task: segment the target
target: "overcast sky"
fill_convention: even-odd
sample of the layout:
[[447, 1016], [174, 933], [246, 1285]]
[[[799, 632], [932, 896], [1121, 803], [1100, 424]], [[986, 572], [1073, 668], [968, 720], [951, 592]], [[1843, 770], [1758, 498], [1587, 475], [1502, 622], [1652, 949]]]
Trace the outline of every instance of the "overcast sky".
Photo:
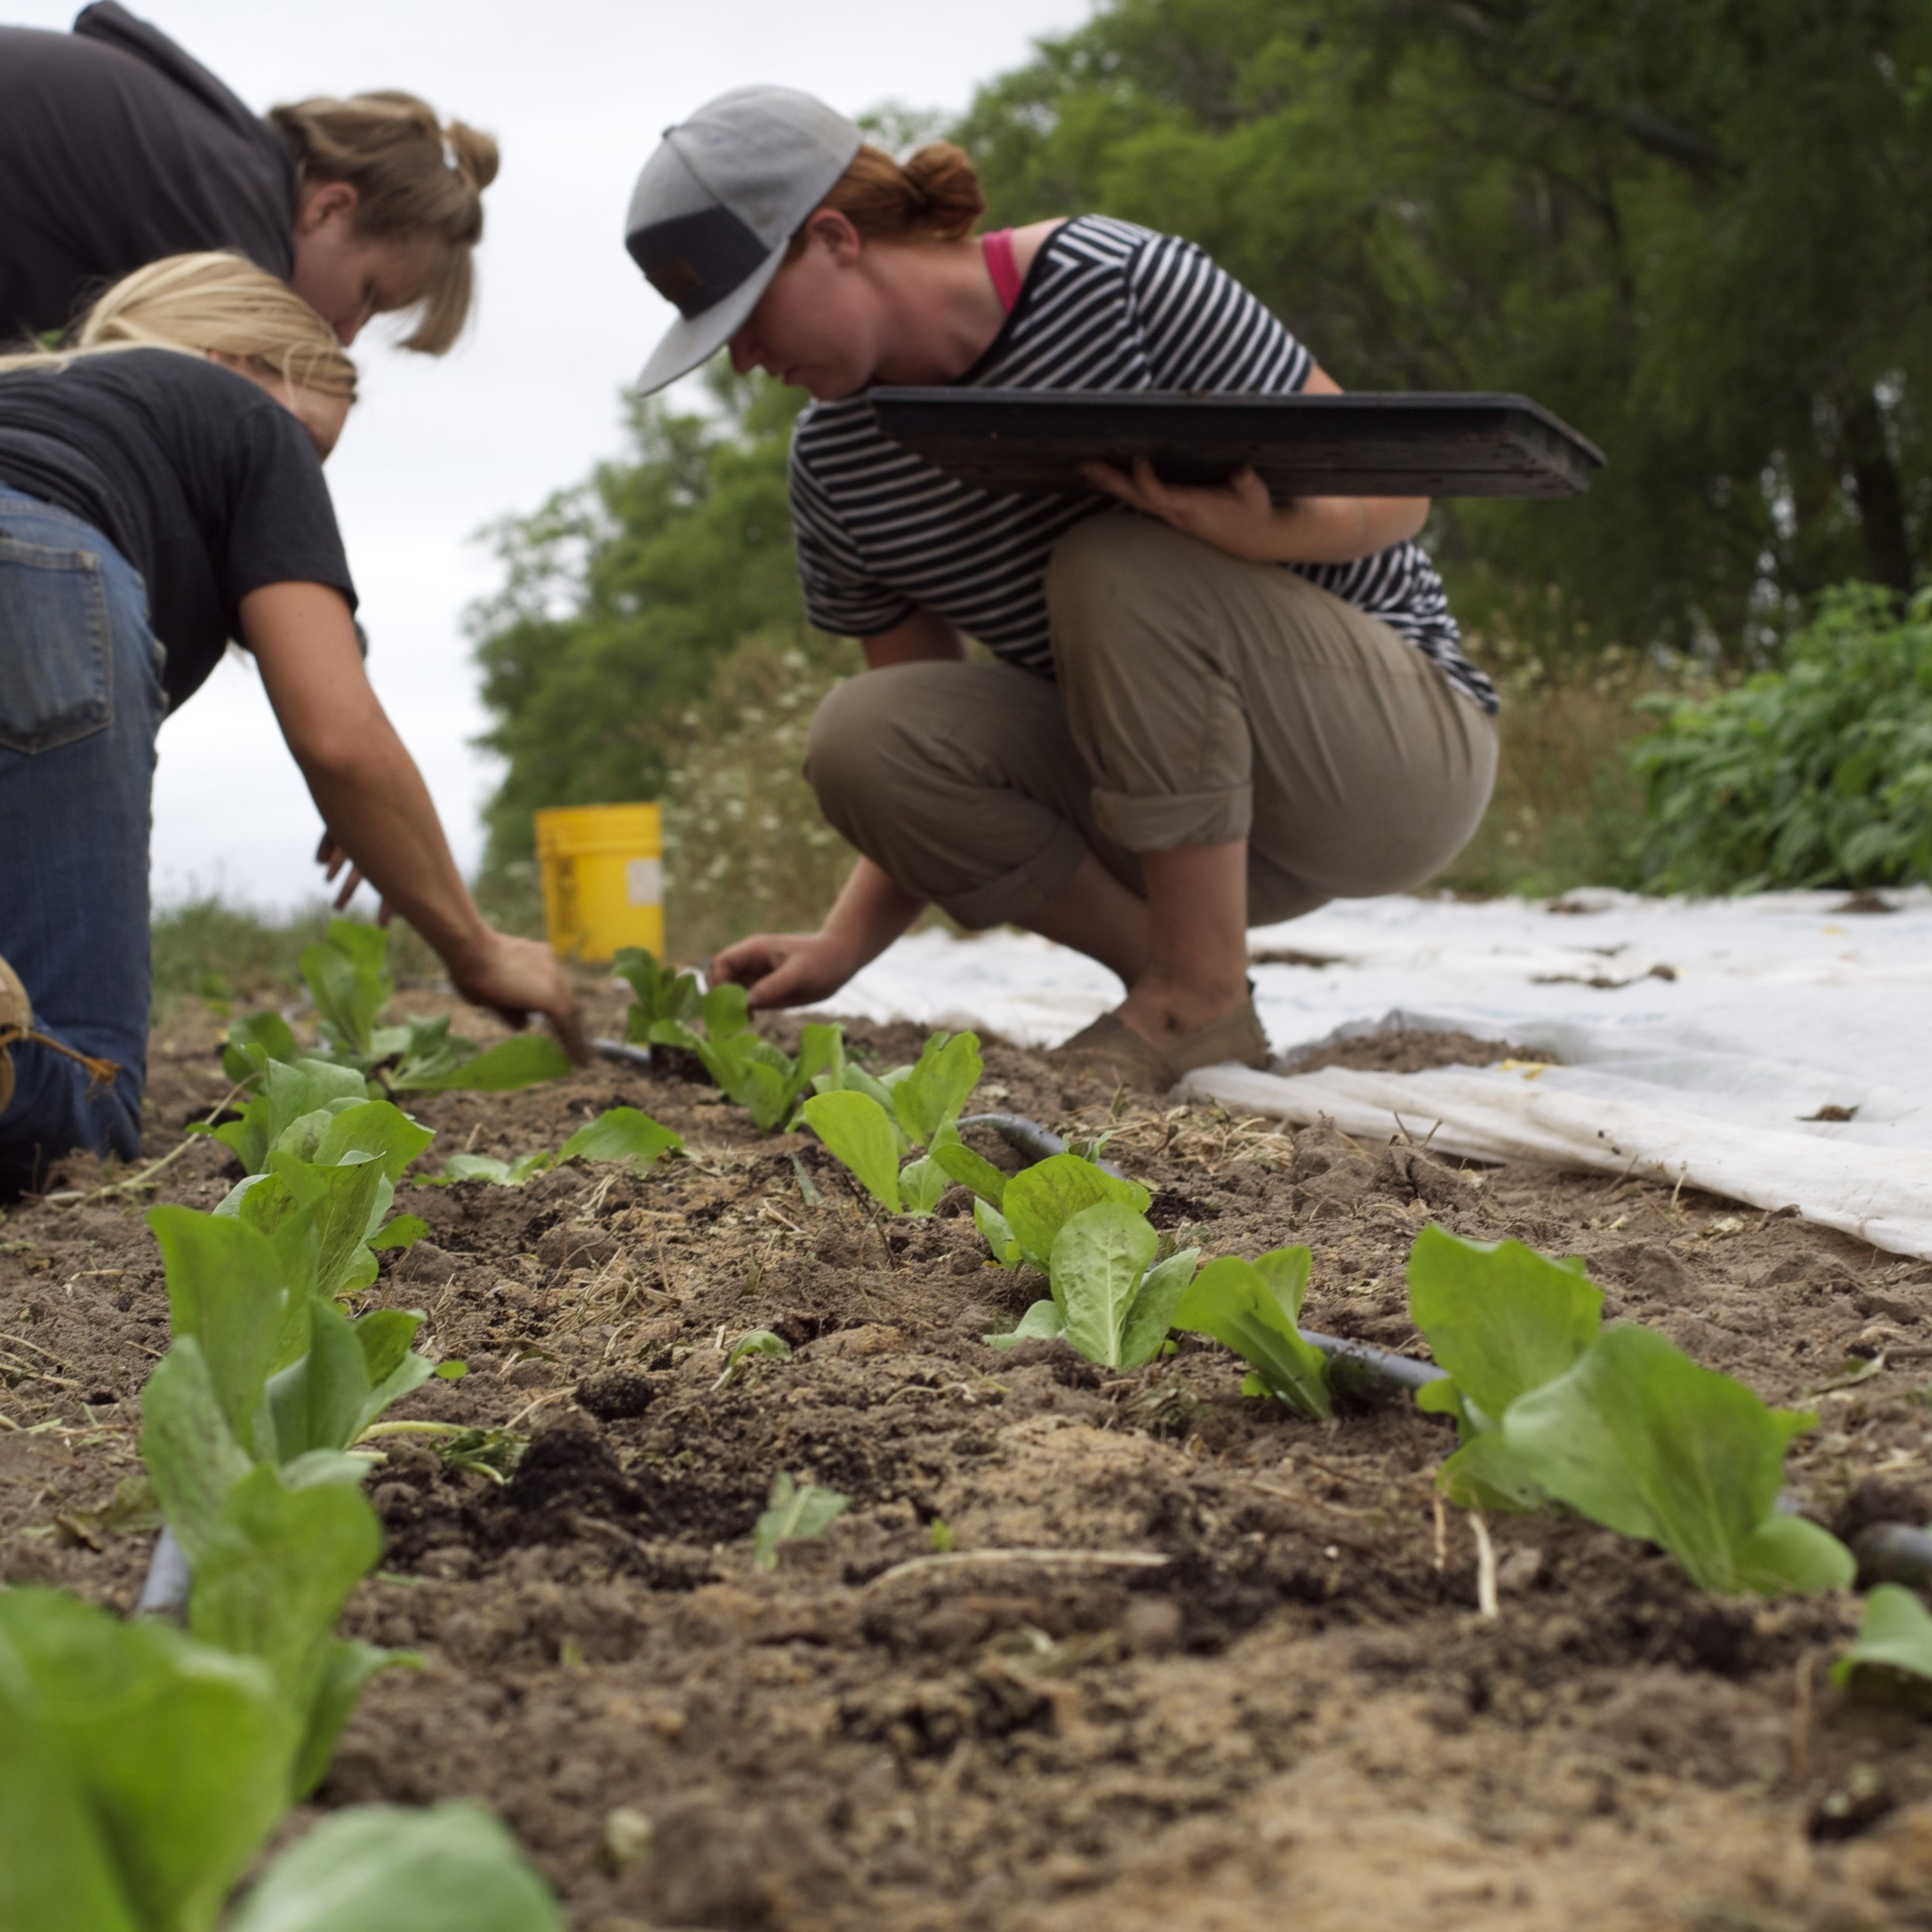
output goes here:
[[[472, 534], [503, 514], [527, 510], [621, 447], [617, 393], [673, 313], [645, 285], [622, 250], [623, 219], [633, 179], [665, 127], [720, 91], [753, 82], [780, 82], [811, 90], [851, 114], [891, 100], [917, 108], [961, 108], [977, 83], [1023, 61], [1036, 38], [1068, 31], [1090, 17], [1090, 0], [978, 0], [968, 15], [892, 0], [333, 0], [323, 9], [288, 0], [128, 0], [258, 108], [304, 95], [404, 87], [498, 137], [504, 168], [487, 196], [480, 317], [461, 347], [439, 362], [362, 338], [362, 397], [328, 472], [372, 641], [371, 675], [423, 769], [465, 870], [481, 855], [477, 810], [494, 783], [490, 764], [467, 743], [485, 724], [460, 621], [465, 604], [493, 585], [490, 560]], [[318, 821], [269, 713], [251, 664], [233, 655], [162, 735], [153, 853], [158, 900], [209, 888], [267, 907], [308, 897]], [[0, 0], [0, 13], [14, 24], [66, 29], [77, 5]]]

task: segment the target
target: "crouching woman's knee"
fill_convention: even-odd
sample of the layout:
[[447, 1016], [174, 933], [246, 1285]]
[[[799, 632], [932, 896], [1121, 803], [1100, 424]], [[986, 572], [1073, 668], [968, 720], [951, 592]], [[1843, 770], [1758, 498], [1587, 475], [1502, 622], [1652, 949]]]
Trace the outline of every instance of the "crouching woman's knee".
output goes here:
[[866, 842], [854, 835], [855, 829], [889, 806], [894, 764], [889, 750], [903, 706], [894, 701], [893, 671], [865, 672], [832, 688], [814, 713], [808, 736], [803, 772], [828, 821], [862, 851]]

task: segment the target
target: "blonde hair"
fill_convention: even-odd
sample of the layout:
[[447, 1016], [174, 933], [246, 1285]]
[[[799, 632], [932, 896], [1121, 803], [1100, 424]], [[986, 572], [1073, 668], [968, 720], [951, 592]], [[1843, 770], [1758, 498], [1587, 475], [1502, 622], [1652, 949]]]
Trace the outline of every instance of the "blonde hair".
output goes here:
[[66, 345], [0, 356], [0, 372], [28, 367], [58, 367], [77, 357], [144, 348], [158, 348], [199, 355], [213, 352], [258, 365], [297, 386], [355, 400], [357, 368], [327, 323], [284, 284], [238, 254], [210, 251], [163, 258], [120, 280], [97, 300], [72, 330]]
[[362, 239], [427, 245], [429, 272], [416, 325], [403, 346], [440, 355], [454, 345], [466, 324], [474, 298], [473, 250], [483, 230], [482, 193], [498, 173], [498, 148], [495, 139], [458, 121], [443, 123], [433, 107], [412, 94], [381, 90], [343, 99], [319, 97], [271, 108], [267, 118], [286, 138], [297, 160], [297, 198], [318, 184], [345, 182], [357, 190], [353, 230]]
[[[926, 144], [902, 163], [869, 143], [861, 146], [845, 172], [813, 211], [830, 209], [845, 214], [861, 236], [873, 241], [905, 242], [921, 239], [954, 241], [970, 236], [986, 206], [973, 164], [964, 151], [950, 141]], [[793, 236], [787, 260], [795, 259], [805, 246], [805, 226]]]

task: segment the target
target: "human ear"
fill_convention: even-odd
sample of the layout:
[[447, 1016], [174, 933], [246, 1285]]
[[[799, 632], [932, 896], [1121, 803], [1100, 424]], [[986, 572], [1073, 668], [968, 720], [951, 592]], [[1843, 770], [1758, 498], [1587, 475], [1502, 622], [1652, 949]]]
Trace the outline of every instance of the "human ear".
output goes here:
[[855, 263], [865, 244], [849, 217], [838, 210], [822, 208], [815, 213], [806, 226], [808, 236], [813, 242], [825, 248], [838, 266], [846, 267]]
[[359, 202], [359, 192], [352, 183], [332, 180], [320, 183], [304, 193], [298, 210], [295, 226], [298, 234], [315, 232], [335, 216], [352, 219]]

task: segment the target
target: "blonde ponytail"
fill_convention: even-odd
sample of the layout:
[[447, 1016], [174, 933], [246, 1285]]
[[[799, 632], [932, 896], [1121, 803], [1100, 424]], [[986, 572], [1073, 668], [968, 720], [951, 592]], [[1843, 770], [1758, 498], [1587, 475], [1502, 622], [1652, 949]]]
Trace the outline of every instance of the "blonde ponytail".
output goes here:
[[213, 352], [256, 364], [298, 387], [314, 388], [354, 401], [357, 385], [356, 366], [327, 324], [284, 283], [237, 254], [211, 252], [170, 257], [147, 265], [114, 284], [87, 311], [64, 348], [27, 351], [0, 358], [0, 373], [26, 367], [58, 367], [77, 358], [140, 348], [159, 348], [202, 355]]

